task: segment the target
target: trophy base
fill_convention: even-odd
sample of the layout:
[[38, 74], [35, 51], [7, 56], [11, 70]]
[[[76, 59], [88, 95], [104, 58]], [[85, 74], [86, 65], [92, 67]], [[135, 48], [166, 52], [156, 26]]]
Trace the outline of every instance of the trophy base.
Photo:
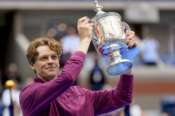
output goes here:
[[110, 75], [119, 75], [124, 73], [130, 69], [131, 69], [132, 65], [132, 62], [131, 61], [126, 59], [122, 59], [121, 61], [114, 62], [110, 64], [107, 68], [107, 73]]

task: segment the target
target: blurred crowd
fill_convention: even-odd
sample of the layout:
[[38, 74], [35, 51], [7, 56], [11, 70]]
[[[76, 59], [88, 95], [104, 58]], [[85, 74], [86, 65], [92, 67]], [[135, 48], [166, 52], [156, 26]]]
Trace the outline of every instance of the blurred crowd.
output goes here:
[[[140, 56], [135, 60], [134, 64], [148, 66], [158, 66], [163, 64], [166, 65], [166, 64], [171, 65], [175, 65], [175, 59], [172, 59], [172, 57], [173, 56], [162, 53], [160, 53], [160, 44], [158, 38], [156, 38], [152, 35], [148, 33], [146, 36], [142, 37], [136, 36], [136, 38], [138, 41], [138, 46], [140, 50]], [[55, 38], [62, 43], [63, 47], [63, 53], [66, 54], [72, 54], [78, 45], [80, 41], [79, 42], [79, 37], [77, 33], [77, 31], [75, 25], [69, 25], [63, 22], [60, 23], [55, 25], [48, 29], [47, 35], [50, 37], [54, 37]], [[95, 51], [95, 50], [92, 45], [90, 48], [89, 54], [90, 53]]]
[[[30, 82], [32, 78], [27, 79], [23, 77], [20, 76], [17, 64], [13, 63], [11, 63], [7, 67], [4, 78], [1, 74], [1, 69], [0, 72], [1, 85], [0, 90], [0, 116], [11, 116], [10, 113], [11, 109], [11, 105], [13, 105], [14, 116], [22, 116], [22, 115], [19, 104], [19, 94], [20, 90], [23, 86], [24, 85]], [[111, 88], [110, 84], [108, 84], [107, 79], [108, 79], [106, 74], [104, 70], [105, 64], [105, 63], [104, 59], [100, 57], [97, 53], [93, 47], [89, 52], [84, 67], [86, 70], [87, 81], [88, 83], [86, 87], [91, 89], [94, 90], [106, 89]], [[68, 58], [69, 58], [79, 44], [80, 43], [80, 39], [77, 32], [76, 27], [73, 25], [69, 25], [63, 22], [56, 25], [55, 25], [48, 29], [47, 36], [52, 37], [56, 39], [62, 43], [63, 50], [63, 54], [61, 57], [61, 67], [63, 67]], [[142, 38], [136, 37], [137, 40], [138, 38], [138, 46], [140, 50], [140, 55], [134, 62], [135, 65], [156, 66], [157, 66], [168, 63], [160, 57], [159, 50], [159, 41], [155, 38], [149, 35], [146, 37]], [[137, 104], [132, 104], [132, 105], [113, 112], [109, 114], [104, 114], [100, 116], [145, 116], [143, 111], [141, 107]], [[162, 104], [161, 102], [162, 109], [159, 109], [163, 112], [168, 112], [161, 115], [168, 116], [174, 116], [175, 114], [169, 114], [170, 110], [164, 110], [170, 106], [167, 107], [166, 106], [169, 102], [170, 101], [163, 100]], [[15, 84], [12, 88], [8, 88], [6, 85], [7, 80], [12, 80], [16, 83]], [[171, 110], [173, 106], [174, 110], [175, 108], [175, 102], [170, 103], [174, 103], [174, 107], [172, 104], [171, 106]], [[175, 66], [175, 60], [170, 63]], [[80, 84], [79, 80], [77, 80], [77, 84]], [[79, 78], [83, 78], [85, 77], [81, 77]]]

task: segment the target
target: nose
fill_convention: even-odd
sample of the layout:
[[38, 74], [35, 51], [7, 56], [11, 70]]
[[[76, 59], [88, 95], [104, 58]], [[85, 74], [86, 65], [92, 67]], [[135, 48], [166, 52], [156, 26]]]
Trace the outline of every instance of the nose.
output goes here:
[[54, 61], [55, 60], [51, 57], [49, 57], [48, 60], [49, 63], [53, 63]]

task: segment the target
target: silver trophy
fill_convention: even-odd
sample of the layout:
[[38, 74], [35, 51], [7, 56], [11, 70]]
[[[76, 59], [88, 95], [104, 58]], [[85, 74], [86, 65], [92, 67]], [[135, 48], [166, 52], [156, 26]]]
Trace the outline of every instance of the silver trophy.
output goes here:
[[114, 12], [106, 12], [102, 11], [102, 6], [100, 5], [99, 4], [97, 0], [95, 0], [95, 9], [97, 13], [96, 14], [94, 18], [92, 19], [94, 23], [94, 29], [93, 38], [92, 40], [97, 52], [104, 57], [107, 62], [108, 66], [107, 67], [107, 73], [110, 75], [116, 75], [121, 74], [127, 71], [132, 67], [132, 62], [129, 60], [122, 57], [121, 50], [123, 49], [127, 50], [128, 48], [128, 47], [125, 43], [125, 32], [130, 29], [126, 22], [125, 23], [121, 21], [121, 17], [118, 13]]

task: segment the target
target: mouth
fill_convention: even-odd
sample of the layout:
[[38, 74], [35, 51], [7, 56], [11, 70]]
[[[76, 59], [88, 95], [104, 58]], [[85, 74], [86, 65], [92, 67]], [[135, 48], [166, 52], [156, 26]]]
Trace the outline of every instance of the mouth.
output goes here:
[[56, 70], [58, 68], [54, 67], [51, 67], [47, 68], [47, 70]]
[[51, 67], [47, 67], [46, 70], [53, 71], [51, 70], [56, 70], [57, 68], [57, 66], [53, 66]]

